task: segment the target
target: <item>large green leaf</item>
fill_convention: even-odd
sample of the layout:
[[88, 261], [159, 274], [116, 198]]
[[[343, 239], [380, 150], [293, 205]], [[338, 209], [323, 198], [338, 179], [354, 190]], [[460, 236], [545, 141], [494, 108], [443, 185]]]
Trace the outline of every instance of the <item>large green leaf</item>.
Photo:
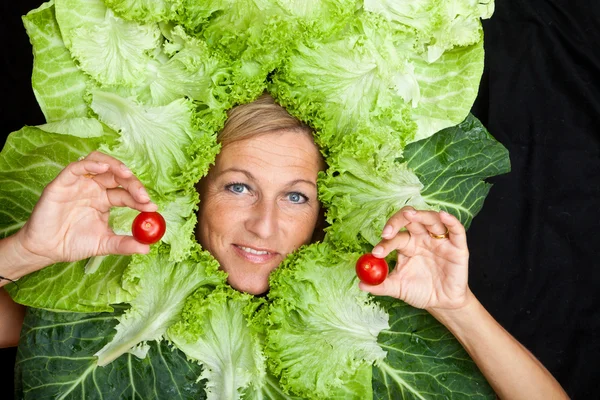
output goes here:
[[490, 134], [476, 117], [469, 115], [464, 121], [456, 126], [442, 130], [432, 137], [407, 145], [404, 152], [404, 160], [415, 173], [424, 186], [420, 193], [430, 206], [447, 211], [454, 215], [468, 228], [473, 218], [481, 210], [484, 201], [492, 185], [483, 179], [510, 172], [510, 162], [508, 150]]
[[121, 278], [130, 261], [131, 257], [125, 256], [110, 256], [106, 257], [94, 257], [87, 260], [70, 263], [58, 263], [21, 278], [17, 284], [11, 284], [6, 287], [14, 301], [29, 306], [50, 310], [88, 312], [113, 311], [112, 304], [130, 301], [133, 295], [121, 287]]
[[149, 342], [150, 349], [143, 360], [134, 355], [127, 353], [105, 367], [99, 367], [93, 354], [103, 346], [113, 336], [118, 314], [122, 313], [123, 308], [112, 314], [57, 313], [34, 309], [29, 309], [25, 319], [16, 361], [15, 397], [21, 399], [125, 399], [204, 399], [203, 383], [196, 381], [202, 370], [200, 365], [187, 361], [184, 354], [162, 342]]
[[47, 121], [57, 121], [63, 119], [77, 117], [85, 117], [87, 113], [87, 106], [84, 100], [84, 95], [89, 79], [85, 74], [78, 69], [70, 53], [65, 46], [55, 16], [55, 8], [52, 2], [47, 2], [37, 9], [31, 11], [23, 17], [23, 22], [33, 47], [34, 61], [32, 77], [32, 86], [38, 103]]
[[424, 310], [414, 308], [394, 298], [378, 298], [379, 303], [384, 306], [390, 315], [390, 329], [382, 331], [378, 338], [378, 343], [387, 353], [387, 358], [373, 368], [373, 399], [495, 399], [495, 394], [465, 350], [449, 331]]

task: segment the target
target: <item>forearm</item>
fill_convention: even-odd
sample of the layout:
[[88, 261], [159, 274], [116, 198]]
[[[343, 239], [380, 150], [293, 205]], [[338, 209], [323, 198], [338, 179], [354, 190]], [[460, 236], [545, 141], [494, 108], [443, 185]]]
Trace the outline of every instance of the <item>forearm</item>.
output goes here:
[[25, 250], [19, 242], [16, 234], [0, 240], [0, 274], [4, 279], [0, 279], [0, 287], [4, 286], [12, 281], [16, 280], [47, 265], [50, 261], [34, 255]]
[[13, 347], [18, 345], [21, 330], [26, 309], [23, 305], [15, 303], [4, 289], [5, 288], [0, 288], [0, 348]]
[[458, 310], [440, 310], [432, 309], [428, 311], [451, 331], [470, 355], [497, 394], [501, 399], [548, 400], [569, 398], [560, 385], [544, 366], [523, 346], [498, 323], [485, 309], [473, 294], [469, 292], [469, 300], [464, 307]]

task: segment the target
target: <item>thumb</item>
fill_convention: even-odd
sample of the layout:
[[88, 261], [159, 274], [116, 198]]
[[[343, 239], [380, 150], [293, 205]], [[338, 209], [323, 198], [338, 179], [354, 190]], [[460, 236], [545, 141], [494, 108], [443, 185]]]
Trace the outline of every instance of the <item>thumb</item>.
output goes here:
[[397, 298], [401, 298], [400, 297], [401, 292], [399, 283], [395, 283], [390, 279], [389, 275], [381, 284], [377, 285], [370, 285], [363, 282], [359, 282], [359, 289], [370, 293], [376, 296], [388, 296]]
[[113, 235], [108, 237], [103, 248], [103, 253], [106, 255], [121, 255], [144, 254], [148, 254], [150, 250], [150, 246], [146, 244], [143, 244], [135, 240], [132, 236], [120, 235]]

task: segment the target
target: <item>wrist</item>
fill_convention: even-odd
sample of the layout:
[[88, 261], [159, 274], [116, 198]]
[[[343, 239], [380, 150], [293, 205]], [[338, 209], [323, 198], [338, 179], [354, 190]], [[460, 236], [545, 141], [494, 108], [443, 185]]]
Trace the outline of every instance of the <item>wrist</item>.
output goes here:
[[0, 241], [0, 275], [11, 280], [15, 280], [40, 269], [54, 262], [48, 258], [37, 254], [29, 250], [24, 244], [24, 239], [22, 229], [16, 233]]
[[458, 324], [462, 320], [477, 312], [480, 303], [470, 289], [468, 286], [463, 301], [455, 307], [449, 308], [439, 308], [433, 307], [426, 310], [445, 326], [449, 327], [449, 325]]

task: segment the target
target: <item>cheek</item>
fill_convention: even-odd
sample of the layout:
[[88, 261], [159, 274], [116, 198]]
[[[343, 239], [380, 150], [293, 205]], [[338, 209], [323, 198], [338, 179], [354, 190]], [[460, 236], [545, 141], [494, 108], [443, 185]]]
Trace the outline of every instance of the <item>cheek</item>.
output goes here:
[[319, 212], [318, 210], [310, 210], [310, 212], [303, 213], [300, 215], [296, 215], [287, 219], [285, 232], [287, 233], [287, 237], [291, 248], [296, 249], [302, 245], [310, 243], [316, 226]]
[[231, 221], [230, 209], [219, 202], [209, 198], [204, 201], [200, 206], [198, 213], [198, 225], [196, 237], [198, 241], [202, 246], [205, 249], [212, 252], [216, 250], [216, 246], [223, 234], [228, 231], [227, 221]]

